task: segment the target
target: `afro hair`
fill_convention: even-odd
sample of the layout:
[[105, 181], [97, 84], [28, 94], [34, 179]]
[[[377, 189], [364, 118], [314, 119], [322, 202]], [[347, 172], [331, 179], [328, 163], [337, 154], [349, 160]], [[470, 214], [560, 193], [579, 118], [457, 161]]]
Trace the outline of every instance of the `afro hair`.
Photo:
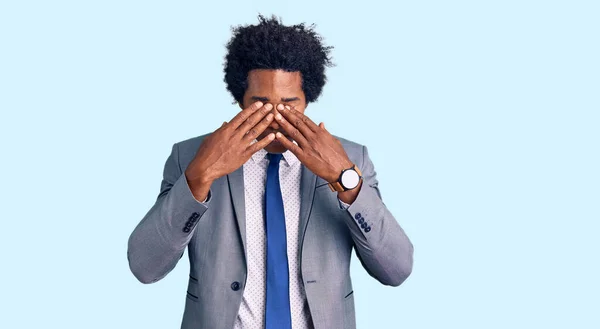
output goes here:
[[302, 88], [307, 103], [314, 102], [320, 95], [326, 81], [325, 68], [333, 66], [330, 56], [331, 46], [325, 46], [321, 36], [314, 31], [314, 25], [306, 27], [304, 23], [290, 26], [284, 26], [279, 18], [273, 16], [269, 19], [259, 14], [259, 24], [233, 27], [232, 32], [233, 36], [226, 46], [227, 52], [224, 65], [225, 81], [227, 88], [237, 102], [241, 104], [246, 90], [248, 73], [254, 69], [279, 69], [289, 72], [300, 72], [302, 77]]

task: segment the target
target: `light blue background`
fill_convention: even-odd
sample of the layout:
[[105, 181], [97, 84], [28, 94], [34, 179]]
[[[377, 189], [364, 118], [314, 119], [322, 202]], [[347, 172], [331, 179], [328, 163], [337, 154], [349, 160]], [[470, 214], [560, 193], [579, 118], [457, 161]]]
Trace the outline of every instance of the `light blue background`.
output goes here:
[[369, 277], [356, 261], [353, 266], [358, 328], [600, 328], [599, 250], [600, 190], [599, 159], [600, 9], [597, 1], [393, 1], [345, 2], [321, 1], [220, 1], [210, 4], [198, 1], [3, 1], [0, 8], [1, 203], [1, 328], [178, 328], [183, 311], [188, 267], [186, 257], [167, 278], [153, 285], [141, 285], [129, 272], [126, 257], [127, 237], [157, 197], [164, 162], [175, 142], [211, 131], [238, 112], [222, 81], [222, 64], [231, 25], [255, 23], [257, 14], [278, 14], [286, 23], [313, 22], [333, 50], [336, 67], [328, 70], [329, 81], [319, 102], [309, 106], [307, 114], [334, 133], [367, 145], [379, 175], [384, 200], [415, 244], [414, 274], [399, 288], [384, 287]]

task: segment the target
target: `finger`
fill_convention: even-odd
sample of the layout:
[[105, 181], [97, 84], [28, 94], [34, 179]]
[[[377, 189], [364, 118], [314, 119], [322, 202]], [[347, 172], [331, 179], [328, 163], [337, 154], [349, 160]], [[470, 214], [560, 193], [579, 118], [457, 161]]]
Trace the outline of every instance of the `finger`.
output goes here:
[[247, 134], [252, 129], [272, 110], [273, 106], [272, 104], [266, 104], [255, 112], [242, 123], [237, 129], [237, 133], [240, 137], [240, 138]]
[[322, 121], [319, 125], [319, 126], [323, 131], [327, 133], [327, 135], [331, 135], [331, 133], [326, 129], [324, 121], [323, 123]]
[[226, 120], [221, 126], [214, 131], [215, 132], [223, 130], [226, 126], [227, 124]]
[[291, 109], [293, 114], [295, 114], [300, 117], [303, 122], [313, 131], [316, 132], [318, 131], [318, 127], [316, 123], [312, 121], [309, 117], [302, 113], [298, 111], [297, 110], [295, 106]]
[[296, 155], [300, 161], [303, 154], [303, 150], [297, 145], [291, 141], [285, 136], [279, 132], [276, 135], [277, 140], [286, 148]]
[[250, 154], [248, 155], [251, 155], [264, 148], [269, 144], [275, 139], [275, 135], [274, 133], [270, 133], [270, 134], [266, 136], [262, 139], [248, 146], [249, 147], [245, 150]]
[[288, 135], [293, 139], [297, 141], [300, 146], [302, 147], [306, 146], [308, 142], [306, 138], [299, 129], [294, 126], [287, 120], [282, 116], [281, 112], [286, 112], [287, 110], [282, 111], [278, 111], [275, 115], [275, 120], [284, 131]]
[[230, 122], [230, 125], [235, 129], [236, 129], [251, 115], [258, 110], [263, 107], [264, 104], [259, 101], [254, 103], [247, 108], [238, 113]]
[[244, 138], [243, 138], [245, 142], [250, 142], [254, 140], [255, 139], [267, 129], [273, 120], [274, 115], [272, 113], [268, 113], [267, 116], [262, 119], [258, 124], [253, 127], [245, 134]]
[[292, 107], [290, 110], [286, 109], [279, 111], [290, 123], [301, 131], [303, 135], [307, 137], [311, 136], [315, 132], [316, 132], [318, 127], [308, 117], [297, 111]]

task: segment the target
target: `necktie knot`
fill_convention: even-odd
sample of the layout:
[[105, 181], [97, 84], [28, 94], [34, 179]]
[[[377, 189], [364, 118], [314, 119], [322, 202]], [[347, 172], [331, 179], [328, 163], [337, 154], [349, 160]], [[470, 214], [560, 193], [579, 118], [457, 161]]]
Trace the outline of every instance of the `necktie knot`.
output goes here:
[[268, 153], [268, 157], [270, 161], [270, 163], [274, 163], [279, 164], [283, 156], [281, 153]]

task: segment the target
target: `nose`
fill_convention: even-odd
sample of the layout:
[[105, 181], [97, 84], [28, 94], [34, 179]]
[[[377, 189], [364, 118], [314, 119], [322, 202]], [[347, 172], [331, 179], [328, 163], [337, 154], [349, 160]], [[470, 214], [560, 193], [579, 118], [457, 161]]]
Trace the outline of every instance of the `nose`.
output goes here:
[[[279, 129], [279, 125], [275, 119], [274, 118], [269, 127], [273, 129], [273, 130], [277, 130]], [[271, 109], [271, 114], [272, 112], [274, 117], [278, 112], [276, 108], [276, 105], [274, 105], [272, 111]]]

